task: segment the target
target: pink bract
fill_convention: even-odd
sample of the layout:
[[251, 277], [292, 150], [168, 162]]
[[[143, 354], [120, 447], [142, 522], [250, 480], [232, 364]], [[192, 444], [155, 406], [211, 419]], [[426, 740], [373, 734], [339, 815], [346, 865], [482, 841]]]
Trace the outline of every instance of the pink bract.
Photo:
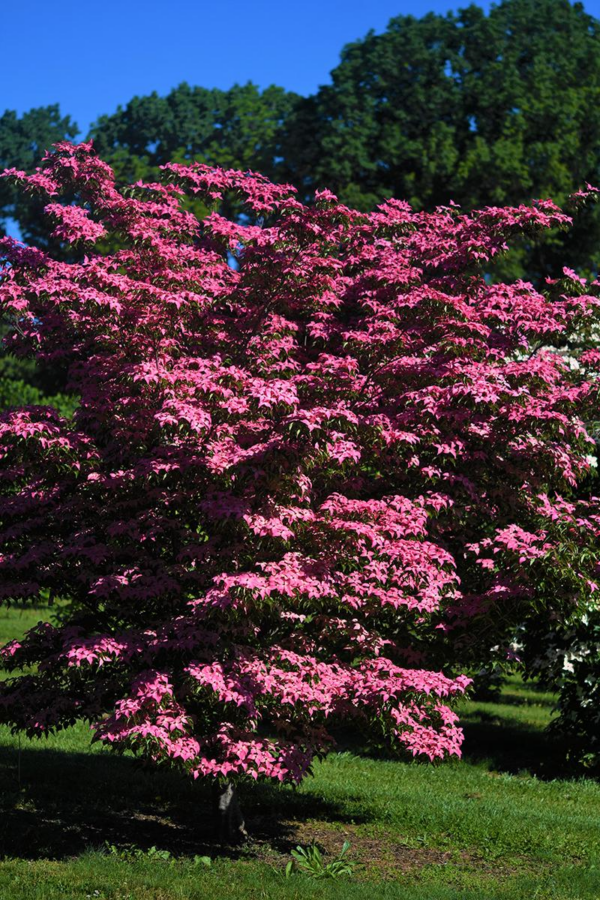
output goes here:
[[[57, 221], [55, 236], [74, 247], [67, 262], [3, 238], [0, 308], [17, 326], [9, 339], [14, 351], [64, 366], [81, 404], [70, 422], [45, 406], [8, 410], [0, 416], [0, 570], [3, 599], [36, 602], [43, 591], [71, 602], [66, 622], [40, 625], [2, 651], [7, 667], [37, 666], [35, 674], [19, 675], [0, 686], [0, 719], [36, 735], [86, 717], [100, 740], [182, 768], [194, 777], [246, 777], [298, 782], [329, 745], [335, 724], [350, 725], [412, 756], [433, 759], [459, 753], [462, 735], [448, 701], [464, 692], [470, 679], [455, 672], [469, 623], [532, 604], [536, 569], [559, 551], [561, 529], [572, 527], [577, 547], [598, 536], [598, 516], [565, 498], [589, 469], [591, 441], [584, 423], [597, 398], [598, 354], [590, 353], [577, 368], [568, 365], [559, 345], [598, 319], [598, 296], [567, 269], [549, 297], [525, 283], [489, 285], [483, 269], [514, 235], [571, 221], [553, 202], [464, 214], [454, 207], [421, 214], [392, 199], [370, 215], [345, 208], [326, 191], [305, 207], [289, 187], [271, 184], [260, 175], [173, 164], [162, 168], [162, 183], [117, 188], [111, 170], [88, 145], [57, 144], [36, 174], [7, 173], [26, 189], [54, 198], [45, 210]], [[425, 667], [427, 640], [441, 631], [459, 635], [448, 676]], [[216, 206], [227, 197], [247, 212], [233, 222], [215, 210], [201, 222], [185, 207], [186, 194]], [[577, 571], [567, 602], [594, 588], [591, 562]]]

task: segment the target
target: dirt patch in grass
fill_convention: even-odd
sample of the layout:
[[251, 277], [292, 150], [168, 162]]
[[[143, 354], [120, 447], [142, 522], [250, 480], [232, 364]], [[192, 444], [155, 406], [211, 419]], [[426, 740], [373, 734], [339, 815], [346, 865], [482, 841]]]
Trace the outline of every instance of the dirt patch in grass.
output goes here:
[[357, 864], [356, 876], [360, 879], [378, 879], [395, 880], [403, 876], [414, 876], [426, 868], [439, 867], [449, 867], [461, 871], [467, 871], [502, 879], [523, 871], [527, 864], [527, 860], [514, 860], [514, 865], [499, 860], [486, 860], [480, 853], [454, 850], [445, 850], [424, 846], [411, 846], [409, 841], [403, 842], [398, 835], [379, 830], [366, 829], [359, 825], [291, 820], [277, 822], [278, 833], [267, 834], [275, 823], [267, 821], [254, 821], [250, 824], [262, 835], [248, 847], [248, 853], [253, 857], [283, 869], [291, 851], [298, 845], [305, 847], [314, 843], [321, 850], [326, 864], [338, 857], [345, 841], [349, 842], [348, 860]]

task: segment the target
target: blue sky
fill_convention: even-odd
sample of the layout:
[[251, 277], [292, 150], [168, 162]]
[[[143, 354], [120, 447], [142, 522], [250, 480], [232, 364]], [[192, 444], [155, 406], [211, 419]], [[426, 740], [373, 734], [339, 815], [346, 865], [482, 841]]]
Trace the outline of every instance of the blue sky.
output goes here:
[[[262, 88], [274, 83], [306, 95], [328, 80], [330, 70], [336, 65], [341, 47], [372, 29], [382, 31], [391, 17], [402, 13], [421, 16], [430, 10], [439, 13], [469, 5], [469, 0], [265, 0], [76, 0], [17, 2], [5, 0], [2, 13], [2, 59], [5, 73], [0, 85], [0, 110], [15, 109], [20, 113], [35, 106], [59, 102], [63, 111], [70, 113], [84, 133], [98, 114], [114, 111], [119, 103], [124, 104], [134, 95], [157, 91], [163, 95], [181, 82], [222, 88], [252, 80]], [[588, 0], [585, 10], [600, 18], [600, 0]], [[479, 0], [478, 5], [489, 8], [488, 0]]]
[[[224, 88], [251, 80], [263, 88], [273, 83], [304, 94], [314, 92], [320, 83], [327, 83], [330, 70], [336, 65], [342, 45], [362, 36], [370, 29], [383, 31], [391, 17], [402, 13], [420, 16], [429, 11], [442, 12], [469, 5], [469, 0], [425, 0], [211, 0], [61, 0], [53, 3], [46, 0], [4, 0], [2, 14], [2, 59], [5, 74], [0, 84], [0, 110], [15, 109], [20, 113], [35, 106], [59, 102], [63, 111], [70, 113], [83, 130], [101, 113], [110, 112], [136, 95], [156, 91], [163, 94], [183, 81], [208, 87]], [[478, 3], [487, 9], [489, 2]]]

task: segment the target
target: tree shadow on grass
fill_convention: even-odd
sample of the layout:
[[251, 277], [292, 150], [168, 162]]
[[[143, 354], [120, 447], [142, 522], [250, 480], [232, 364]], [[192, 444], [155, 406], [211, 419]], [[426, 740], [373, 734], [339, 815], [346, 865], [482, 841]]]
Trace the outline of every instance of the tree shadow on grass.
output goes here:
[[[13, 747], [0, 746], [0, 856], [60, 859], [76, 856], [88, 849], [108, 849], [118, 853], [136, 848], [144, 852], [152, 847], [169, 851], [173, 856], [216, 855], [239, 856], [242, 849], [220, 847], [214, 840], [210, 787], [168, 771], [144, 768], [133, 758], [116, 756], [106, 752], [86, 753], [50, 749], [41, 744], [37, 747], [25, 747], [20, 753], [20, 784], [19, 779], [19, 751]], [[278, 788], [258, 784], [242, 788], [242, 803], [252, 840], [287, 853], [295, 845], [293, 820], [300, 821], [314, 817], [334, 822], [349, 822], [341, 808], [310, 792], [298, 793], [289, 788]]]
[[[567, 760], [566, 747], [563, 739], [539, 726], [489, 712], [474, 709], [463, 714], [459, 723], [464, 732], [461, 764], [487, 764], [491, 771], [512, 774], [530, 774], [542, 780], [570, 780], [590, 775], [583, 768]], [[337, 751], [348, 751], [357, 756], [373, 759], [397, 759], [385, 747], [369, 748], [354, 731], [340, 729], [335, 734]], [[428, 761], [423, 761], [422, 765], [429, 765]]]
[[474, 763], [489, 762], [491, 768], [496, 771], [511, 774], [528, 773], [544, 780], [562, 779], [567, 780], [579, 777], [584, 773], [576, 766], [567, 762], [564, 742], [559, 738], [536, 726], [512, 720], [502, 719], [486, 712], [472, 713], [469, 719], [460, 721], [464, 732], [463, 757], [465, 761]]
[[555, 705], [555, 700], [551, 697], [547, 698], [542, 695], [539, 695], [525, 696], [505, 690], [506, 691], [491, 694], [488, 698], [473, 697], [473, 702], [486, 702], [522, 708], [532, 708], [539, 707], [551, 711]]

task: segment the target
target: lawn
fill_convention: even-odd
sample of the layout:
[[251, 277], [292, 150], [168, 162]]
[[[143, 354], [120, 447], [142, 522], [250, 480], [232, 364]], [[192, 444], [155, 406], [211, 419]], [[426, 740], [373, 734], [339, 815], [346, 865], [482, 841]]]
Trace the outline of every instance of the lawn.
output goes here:
[[[560, 768], [559, 748], [542, 732], [552, 713], [552, 696], [512, 678], [496, 703], [468, 703], [462, 715], [466, 734], [464, 760], [433, 766], [371, 758], [354, 749], [332, 754], [299, 789], [252, 786], [244, 791], [244, 806], [253, 841], [241, 849], [227, 852], [211, 843], [208, 792], [167, 772], [144, 770], [130, 757], [117, 757], [89, 743], [89, 729], [83, 724], [45, 740], [31, 741], [0, 731], [1, 848], [0, 897], [4, 900], [54, 900], [60, 898], [107, 900], [243, 900], [249, 898], [336, 898], [355, 900], [594, 900], [600, 899], [600, 785], [590, 780], [569, 778]], [[298, 872], [283, 878], [293, 847], [314, 842], [323, 850], [325, 862], [334, 860], [347, 840], [354, 874], [333, 880], [316, 880]], [[40, 617], [31, 611], [1, 610], [0, 642], [18, 635]]]

